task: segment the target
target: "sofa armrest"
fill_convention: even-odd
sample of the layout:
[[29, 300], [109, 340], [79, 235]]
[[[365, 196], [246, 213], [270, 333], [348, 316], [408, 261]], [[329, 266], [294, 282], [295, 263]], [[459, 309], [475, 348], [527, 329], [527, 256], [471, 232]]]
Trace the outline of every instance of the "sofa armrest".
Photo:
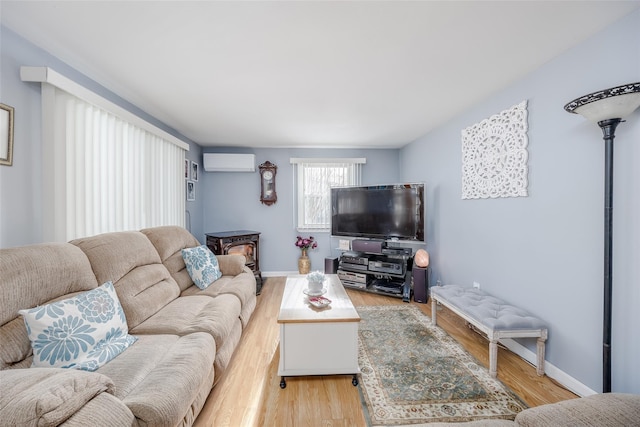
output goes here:
[[121, 400], [109, 393], [105, 392], [99, 394], [89, 401], [61, 425], [64, 427], [79, 427], [96, 426], [96, 420], [99, 420], [99, 424], [111, 427], [133, 427], [138, 425], [138, 421], [130, 410]]
[[245, 266], [246, 260], [244, 256], [240, 255], [216, 255], [218, 262], [220, 270], [223, 275], [236, 276], [242, 273]]
[[[67, 420], [86, 404], [97, 396], [103, 393], [112, 393], [115, 386], [109, 378], [97, 373], [78, 370], [57, 368], [29, 368], [27, 369], [12, 369], [0, 371], [0, 382], [2, 389], [0, 396], [0, 418], [5, 425], [57, 425]], [[126, 407], [123, 402], [117, 401], [116, 405]]]
[[640, 417], [640, 395], [616, 393], [604, 393], [540, 406], [528, 409], [518, 414], [515, 419], [517, 425], [527, 427], [574, 426], [579, 427], [591, 426], [599, 427], [636, 425]]

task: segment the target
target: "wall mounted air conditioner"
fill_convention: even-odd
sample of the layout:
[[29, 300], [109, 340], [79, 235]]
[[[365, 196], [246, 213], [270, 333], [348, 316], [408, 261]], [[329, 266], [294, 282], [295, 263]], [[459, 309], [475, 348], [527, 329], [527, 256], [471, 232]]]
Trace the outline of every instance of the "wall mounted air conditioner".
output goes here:
[[208, 172], [255, 172], [255, 154], [222, 153], [203, 153], [203, 160], [204, 170]]

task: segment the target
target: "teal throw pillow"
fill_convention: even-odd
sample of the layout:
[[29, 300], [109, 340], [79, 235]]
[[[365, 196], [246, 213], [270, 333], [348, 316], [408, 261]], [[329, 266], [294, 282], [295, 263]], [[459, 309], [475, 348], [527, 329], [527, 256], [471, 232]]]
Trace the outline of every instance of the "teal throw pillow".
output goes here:
[[205, 289], [222, 276], [216, 256], [213, 253], [205, 244], [197, 247], [183, 249], [182, 254], [187, 270], [192, 280], [197, 287], [201, 289]]
[[32, 367], [48, 367], [69, 368], [94, 371], [114, 358], [135, 342], [137, 338], [128, 334], [128, 327], [124, 313], [112, 282], [107, 282], [101, 286], [73, 297], [19, 312], [23, 317], [34, 354]]

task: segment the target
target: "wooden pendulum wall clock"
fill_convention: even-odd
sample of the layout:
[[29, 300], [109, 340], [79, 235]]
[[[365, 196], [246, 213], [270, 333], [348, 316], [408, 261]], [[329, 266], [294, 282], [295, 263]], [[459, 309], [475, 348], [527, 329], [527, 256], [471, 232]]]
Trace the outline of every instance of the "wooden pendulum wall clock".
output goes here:
[[260, 201], [264, 204], [269, 206], [277, 202], [276, 183], [277, 166], [269, 161], [267, 161], [260, 165], [259, 168], [261, 187], [261, 192]]

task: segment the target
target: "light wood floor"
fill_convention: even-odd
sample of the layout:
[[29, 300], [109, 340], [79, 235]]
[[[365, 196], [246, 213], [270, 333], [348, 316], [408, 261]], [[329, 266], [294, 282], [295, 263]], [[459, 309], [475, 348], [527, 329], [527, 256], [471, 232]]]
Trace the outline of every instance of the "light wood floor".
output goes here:
[[[287, 377], [287, 387], [280, 390], [277, 373], [279, 356], [279, 330], [277, 318], [286, 279], [282, 277], [266, 279], [256, 309], [228, 368], [212, 391], [195, 423], [196, 427], [211, 426], [221, 427], [288, 426], [328, 427], [335, 426], [366, 426], [357, 387], [351, 385], [352, 376]], [[537, 377], [534, 367], [510, 351], [500, 348], [498, 358], [498, 378], [515, 392], [531, 407], [577, 397], [547, 377]], [[488, 367], [488, 343], [485, 339], [470, 329], [458, 317], [444, 309], [438, 315], [438, 324], [457, 340], [481, 363]], [[406, 304], [399, 299], [353, 290], [347, 290], [354, 306], [373, 305]], [[411, 302], [429, 316], [431, 305]]]

